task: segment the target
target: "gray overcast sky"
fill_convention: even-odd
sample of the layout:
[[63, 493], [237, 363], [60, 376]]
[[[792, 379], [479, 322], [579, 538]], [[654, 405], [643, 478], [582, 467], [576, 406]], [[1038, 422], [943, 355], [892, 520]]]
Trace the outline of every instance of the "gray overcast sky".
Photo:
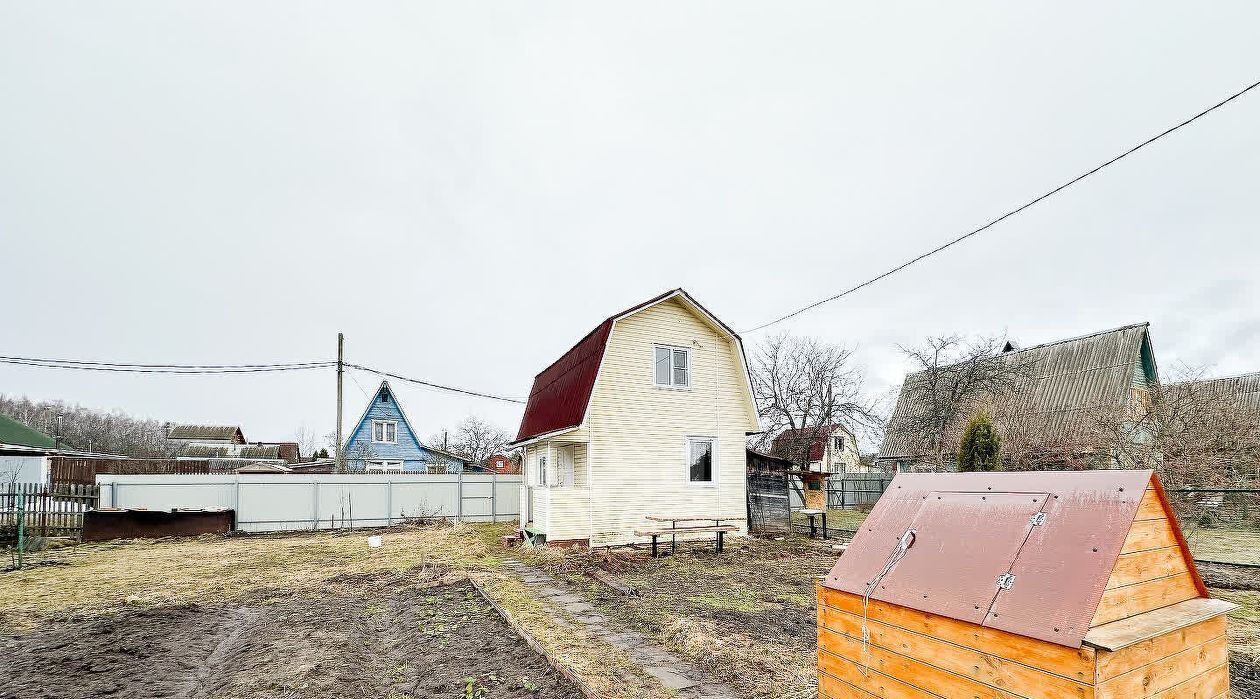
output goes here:
[[[1259, 5], [1253, 2], [855, 3], [623, 3], [5, 2], [0, 3], [0, 223], [4, 263], [0, 354], [142, 362], [258, 362], [332, 358], [337, 330], [346, 332], [348, 359], [440, 382], [514, 395], [526, 395], [533, 375], [608, 314], [664, 290], [682, 285], [731, 325], [744, 329], [832, 293], [987, 220], [1260, 78]], [[1005, 224], [902, 274], [780, 327], [857, 347], [876, 391], [899, 383], [906, 366], [894, 347], [938, 332], [1009, 333], [1028, 344], [1148, 319], [1160, 364], [1211, 364], [1220, 374], [1260, 370], [1260, 213], [1260, 94], [1253, 94]], [[332, 371], [237, 377], [150, 377], [0, 367], [0, 391], [172, 420], [240, 423], [250, 439], [287, 439], [300, 426], [330, 432], [335, 401]], [[395, 385], [421, 435], [475, 411], [515, 430], [519, 408]], [[347, 422], [356, 419], [378, 378], [359, 374], [348, 385]]]

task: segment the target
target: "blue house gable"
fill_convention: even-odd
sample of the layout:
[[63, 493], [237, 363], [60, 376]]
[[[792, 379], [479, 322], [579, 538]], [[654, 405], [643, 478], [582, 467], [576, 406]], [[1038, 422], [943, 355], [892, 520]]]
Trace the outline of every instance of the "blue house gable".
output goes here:
[[356, 426], [351, 432], [345, 446], [345, 460], [348, 471], [369, 472], [458, 473], [464, 470], [466, 462], [458, 457], [422, 444], [387, 381], [383, 381]]

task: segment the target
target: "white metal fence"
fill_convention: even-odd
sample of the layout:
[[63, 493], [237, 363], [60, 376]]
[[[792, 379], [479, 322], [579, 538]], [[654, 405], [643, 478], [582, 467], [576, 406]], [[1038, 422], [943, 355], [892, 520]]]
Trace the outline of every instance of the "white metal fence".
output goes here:
[[511, 521], [519, 518], [519, 491], [522, 479], [519, 475], [476, 474], [301, 475], [281, 474], [177, 475], [155, 474], [151, 475], [97, 475], [101, 507], [138, 508], [165, 510], [180, 508], [229, 508], [236, 511], [236, 528], [243, 531], [277, 531], [298, 529], [387, 526], [416, 518], [442, 518], [469, 521]]

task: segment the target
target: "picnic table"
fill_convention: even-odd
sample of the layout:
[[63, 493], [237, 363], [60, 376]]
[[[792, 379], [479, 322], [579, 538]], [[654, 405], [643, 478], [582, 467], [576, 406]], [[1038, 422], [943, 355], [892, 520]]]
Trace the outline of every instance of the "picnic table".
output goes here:
[[[722, 522], [742, 521], [747, 516], [676, 516], [648, 515], [644, 518], [650, 521], [671, 524], [667, 527], [652, 528], [636, 531], [634, 535], [651, 537], [652, 557], [658, 557], [658, 536], [671, 535], [671, 554], [676, 553], [676, 543], [678, 534], [711, 532], [716, 534], [715, 553], [723, 552], [723, 537], [725, 533], [738, 531], [738, 526], [731, 524], [722, 524]], [[679, 522], [686, 525], [680, 527]], [[712, 525], [702, 523], [712, 522]]]
[[808, 517], [810, 526], [810, 538], [816, 538], [817, 534], [816, 522], [816, 518], [821, 518], [822, 540], [828, 540], [827, 525], [827, 514], [826, 510], [810, 509], [803, 509], [799, 512]]

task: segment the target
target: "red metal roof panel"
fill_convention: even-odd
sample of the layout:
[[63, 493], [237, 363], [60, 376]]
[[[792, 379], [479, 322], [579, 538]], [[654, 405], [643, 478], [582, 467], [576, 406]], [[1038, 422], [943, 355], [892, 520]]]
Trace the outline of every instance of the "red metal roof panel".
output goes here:
[[[920, 474], [898, 474], [824, 582], [825, 586], [860, 595], [884, 565], [906, 530], [915, 529], [915, 541], [870, 595], [876, 599], [1067, 646], [1081, 646], [1152, 473], [1151, 471], [1105, 471]], [[998, 579], [1007, 576], [1010, 589], [1002, 589]]]

